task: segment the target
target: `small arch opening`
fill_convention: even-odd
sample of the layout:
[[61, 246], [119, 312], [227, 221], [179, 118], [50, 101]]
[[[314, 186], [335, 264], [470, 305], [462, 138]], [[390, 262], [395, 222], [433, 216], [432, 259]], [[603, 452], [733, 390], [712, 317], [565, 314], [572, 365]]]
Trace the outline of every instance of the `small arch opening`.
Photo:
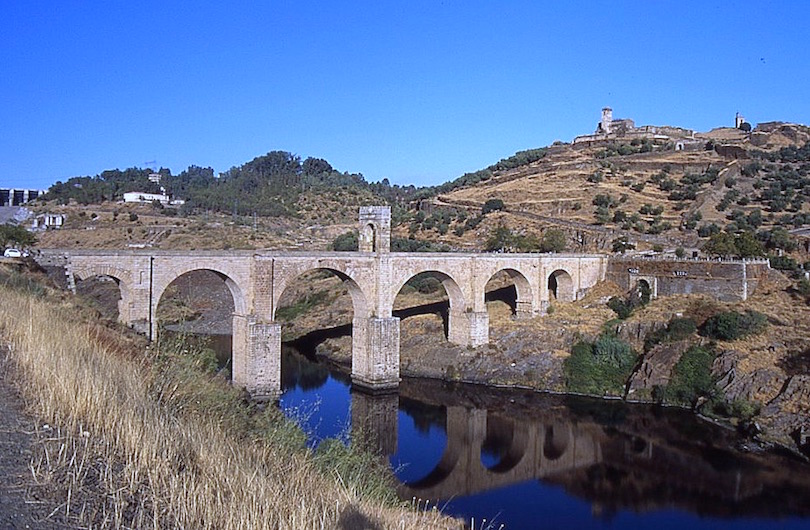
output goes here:
[[[273, 318], [282, 325], [282, 337], [283, 349], [292, 349], [311, 360], [316, 360], [319, 354], [323, 354], [339, 362], [350, 362], [352, 357], [353, 316], [365, 314], [367, 302], [359, 286], [349, 277], [337, 270], [325, 268], [315, 268], [299, 274], [285, 285], [276, 305]], [[282, 380], [286, 378], [285, 360], [293, 357], [288, 355], [282, 357]]]
[[446, 344], [449, 330], [449, 311], [457, 304], [464, 304], [459, 299], [462, 295], [459, 287], [451, 277], [438, 271], [426, 271], [414, 275], [406, 281], [398, 291], [393, 304], [393, 316], [401, 318], [401, 349], [402, 361], [406, 363], [407, 353], [416, 349], [423, 349], [427, 342]]
[[88, 300], [94, 308], [98, 311], [102, 318], [113, 321], [117, 321], [120, 316], [120, 303], [123, 297], [120, 279], [107, 275], [94, 275], [81, 279], [76, 277], [76, 294]]
[[360, 235], [359, 251], [364, 252], [378, 252], [378, 231], [376, 226], [372, 223], [367, 223], [363, 228]]
[[526, 317], [532, 315], [532, 292], [528, 281], [524, 275], [515, 269], [504, 269], [495, 273], [488, 281], [485, 286], [485, 301], [490, 317], [490, 324], [512, 317]]
[[551, 273], [548, 279], [548, 290], [551, 298], [559, 301], [570, 302], [575, 300], [574, 288], [573, 281], [570, 274], [567, 271], [559, 269]]
[[649, 282], [645, 279], [640, 279], [637, 283], [634, 295], [638, 297], [642, 305], [649, 303], [652, 297], [652, 289]]

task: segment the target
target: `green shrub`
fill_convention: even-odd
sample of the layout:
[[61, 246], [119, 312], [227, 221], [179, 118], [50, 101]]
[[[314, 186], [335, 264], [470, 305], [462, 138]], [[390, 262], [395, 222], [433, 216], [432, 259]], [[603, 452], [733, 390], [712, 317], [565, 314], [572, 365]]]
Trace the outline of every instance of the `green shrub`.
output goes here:
[[302, 298], [296, 301], [292, 305], [279, 307], [276, 311], [276, 320], [283, 321], [291, 321], [299, 316], [308, 312], [315, 307], [322, 305], [328, 305], [333, 299], [328, 290], [318, 290], [307, 294]]
[[779, 270], [788, 271], [793, 271], [799, 269], [800, 267], [797, 261], [791, 257], [785, 256], [773, 256], [769, 257], [769, 261], [772, 268]]
[[666, 327], [649, 332], [646, 336], [644, 345], [645, 351], [649, 351], [655, 344], [673, 342], [686, 339], [697, 331], [697, 327], [695, 322], [692, 318], [673, 317], [668, 323]]
[[543, 252], [561, 252], [565, 250], [567, 242], [566, 234], [562, 230], [551, 228], [544, 231], [542, 236], [542, 240], [540, 244], [540, 250]]
[[632, 312], [632, 308], [630, 304], [626, 303], [623, 299], [617, 296], [615, 296], [610, 298], [607, 304], [609, 308], [613, 310], [617, 315], [619, 319], [623, 320], [629, 317]]
[[499, 199], [488, 199], [484, 204], [482, 208], [482, 215], [485, 215], [491, 212], [503, 210], [505, 206], [503, 200]]
[[338, 251], [357, 251], [359, 247], [358, 234], [356, 231], [351, 231], [340, 235], [333, 241], [332, 246], [333, 250]]
[[429, 294], [438, 291], [443, 288], [440, 280], [429, 273], [420, 273], [406, 282], [406, 285], [423, 294]]
[[693, 407], [701, 397], [712, 398], [718, 393], [711, 372], [711, 367], [716, 355], [712, 350], [698, 346], [694, 346], [685, 351], [673, 369], [671, 380], [665, 391], [665, 399], [670, 402]]
[[574, 345], [571, 356], [564, 361], [564, 370], [566, 387], [571, 391], [597, 395], [623, 395], [626, 383], [636, 362], [637, 356], [630, 346], [613, 335], [603, 333], [594, 344], [583, 341]]
[[734, 311], [730, 311], [719, 313], [707, 319], [701, 329], [701, 334], [707, 337], [719, 340], [729, 341], [760, 333], [764, 330], [767, 324], [767, 317], [763, 314], [752, 310], [748, 310], [743, 314]]
[[730, 402], [722, 401], [715, 404], [712, 408], [713, 413], [728, 417], [737, 419], [745, 422], [749, 421], [755, 416], [759, 415], [761, 411], [761, 403], [754, 401], [750, 401], [743, 399], [736, 399]]

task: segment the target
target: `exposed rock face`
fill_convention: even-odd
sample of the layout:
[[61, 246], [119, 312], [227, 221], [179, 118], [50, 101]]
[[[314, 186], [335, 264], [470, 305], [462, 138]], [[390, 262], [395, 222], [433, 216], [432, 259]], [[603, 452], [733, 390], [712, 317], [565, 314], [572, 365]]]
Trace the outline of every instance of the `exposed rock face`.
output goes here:
[[721, 353], [715, 361], [713, 368], [714, 375], [719, 378], [717, 385], [723, 392], [727, 400], [732, 401], [738, 400], [755, 401], [761, 401], [764, 396], [770, 397], [778, 394], [786, 379], [785, 373], [777, 368], [760, 368], [746, 374], [739, 374], [738, 365], [743, 356], [738, 352], [733, 350], [728, 350]]
[[644, 390], [650, 390], [657, 386], [664, 386], [669, 383], [672, 370], [682, 355], [690, 346], [690, 341], [686, 340], [670, 343], [657, 345], [645, 355], [637, 371], [631, 375], [628, 391], [628, 395]]
[[763, 408], [761, 416], [762, 423], [769, 431], [793, 438], [801, 445], [799, 441], [795, 439], [796, 435], [810, 431], [810, 375], [801, 375], [790, 378], [781, 393]]

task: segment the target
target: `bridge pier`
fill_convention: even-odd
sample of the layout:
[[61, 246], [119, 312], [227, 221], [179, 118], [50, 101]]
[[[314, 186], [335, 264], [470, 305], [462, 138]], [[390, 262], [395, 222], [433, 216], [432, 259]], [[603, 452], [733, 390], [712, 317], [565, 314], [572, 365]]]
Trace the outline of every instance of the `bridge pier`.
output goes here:
[[238, 315], [234, 314], [233, 321], [232, 380], [234, 385], [245, 388], [254, 398], [272, 400], [278, 398], [281, 392], [281, 324], [274, 322], [258, 322], [254, 315]]
[[399, 394], [391, 392], [379, 394], [368, 393], [361, 390], [351, 389], [351, 419], [352, 439], [356, 438], [367, 447], [384, 455], [392, 455], [396, 453], [398, 444], [398, 414]]
[[487, 311], [471, 311], [455, 310], [451, 308], [449, 313], [448, 332], [448, 339], [451, 343], [463, 346], [477, 347], [489, 343], [489, 316]]
[[357, 317], [353, 321], [352, 372], [352, 383], [370, 390], [392, 389], [398, 387], [400, 378], [400, 319], [396, 317], [382, 318], [370, 317], [372, 318]]

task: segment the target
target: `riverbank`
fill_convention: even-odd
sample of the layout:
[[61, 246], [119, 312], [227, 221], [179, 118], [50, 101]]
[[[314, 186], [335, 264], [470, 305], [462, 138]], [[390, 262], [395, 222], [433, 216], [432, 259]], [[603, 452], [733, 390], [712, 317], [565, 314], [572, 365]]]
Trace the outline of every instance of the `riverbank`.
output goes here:
[[[802, 433], [810, 431], [810, 361], [810, 307], [791, 292], [791, 283], [775, 273], [745, 302], [723, 303], [704, 295], [680, 295], [653, 300], [621, 321], [606, 304], [611, 297], [626, 295], [608, 281], [592, 289], [584, 299], [573, 303], [555, 303], [548, 314], [524, 320], [514, 320], [509, 304], [499, 300], [486, 302], [490, 318], [490, 344], [474, 350], [449, 344], [443, 331], [445, 325], [440, 313], [417, 314], [401, 321], [401, 374], [405, 377], [417, 377], [550, 392], [581, 392], [571, 388], [566, 371], [566, 362], [577, 343], [592, 343], [606, 333], [632, 348], [635, 361], [617, 390], [592, 395], [639, 402], [678, 404], [665, 392], [675, 377], [675, 367], [689, 348], [700, 347], [711, 351], [714, 358], [699, 375], [709, 382], [704, 390], [712, 399], [718, 411], [709, 410], [705, 398], [686, 404], [687, 408], [713, 416], [736, 428], [748, 431], [762, 443], [775, 442], [807, 455], [809, 451]], [[733, 311], [741, 314], [751, 311], [764, 317], [764, 329], [759, 333], [729, 340], [712, 339], [697, 331], [711, 316]], [[351, 365], [351, 344], [349, 336], [325, 340], [315, 349], [318, 355], [345, 366]], [[678, 340], [665, 331], [672, 320], [689, 319], [692, 327]], [[307, 328], [303, 317], [296, 328]]]
[[274, 407], [257, 408], [210, 370], [211, 360], [178, 344], [146, 344], [145, 340], [99, 324], [91, 310], [75, 305], [73, 298], [45, 287], [36, 278], [8, 269], [0, 269], [4, 295], [0, 313], [0, 330], [9, 347], [8, 362], [16, 384], [36, 423], [53, 429], [32, 455], [32, 481], [44, 487], [44, 502], [67, 527], [242, 528], [460, 528], [460, 524], [437, 513], [416, 511], [395, 501], [392, 486], [373, 457], [351, 449], [332, 446], [328, 455], [307, 450], [303, 433]]

